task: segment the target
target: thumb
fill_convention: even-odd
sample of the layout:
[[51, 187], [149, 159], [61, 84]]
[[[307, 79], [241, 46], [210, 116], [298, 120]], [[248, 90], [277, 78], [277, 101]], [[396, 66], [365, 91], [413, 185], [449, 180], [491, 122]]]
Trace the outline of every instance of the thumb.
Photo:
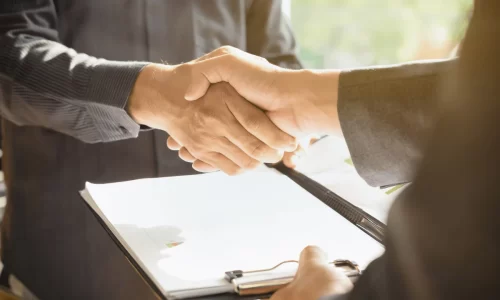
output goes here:
[[209, 57], [207, 54], [207, 57], [191, 63], [192, 70], [191, 71], [191, 82], [186, 91], [184, 98], [189, 101], [196, 100], [203, 96], [204, 96], [210, 85], [218, 82], [227, 81], [228, 73], [228, 68], [226, 67], [227, 61], [226, 62], [227, 55], [215, 57]]
[[321, 265], [328, 264], [327, 255], [322, 249], [316, 246], [307, 246], [301, 253], [299, 261], [299, 266], [298, 271], [299, 273], [305, 268], [312, 265]]
[[205, 94], [210, 86], [211, 82], [208, 79], [202, 72], [196, 72], [196, 73], [192, 75], [192, 77], [191, 82], [186, 91], [184, 98], [189, 101], [197, 100], [198, 99], [205, 95]]

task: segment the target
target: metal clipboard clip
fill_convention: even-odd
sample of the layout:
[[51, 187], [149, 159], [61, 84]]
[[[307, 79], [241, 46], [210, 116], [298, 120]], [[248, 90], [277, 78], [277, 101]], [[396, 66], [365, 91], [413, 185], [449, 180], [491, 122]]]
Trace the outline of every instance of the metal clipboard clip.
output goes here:
[[[274, 272], [274, 274], [269, 274], [285, 264], [294, 263], [298, 264], [298, 261], [294, 260], [288, 260], [282, 262], [271, 268], [266, 269], [252, 270], [248, 271], [236, 270], [225, 272], [225, 279], [229, 282], [233, 284], [235, 292], [241, 296], [254, 295], [263, 295], [272, 293], [283, 287], [292, 281], [296, 272]], [[329, 263], [340, 269], [352, 280], [355, 281], [362, 273], [357, 263], [351, 260], [339, 259]]]

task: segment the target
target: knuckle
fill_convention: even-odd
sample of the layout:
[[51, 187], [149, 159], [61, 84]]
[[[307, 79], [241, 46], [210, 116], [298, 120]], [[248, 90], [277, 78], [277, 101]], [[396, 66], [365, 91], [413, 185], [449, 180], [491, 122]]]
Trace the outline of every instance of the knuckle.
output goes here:
[[205, 105], [205, 106], [201, 107], [196, 111], [193, 114], [192, 120], [190, 124], [191, 124], [191, 129], [196, 135], [199, 142], [201, 141], [201, 132], [205, 132], [207, 128], [212, 130], [215, 125], [220, 119], [219, 115], [216, 110], [210, 107]]
[[225, 158], [222, 154], [214, 152], [210, 152], [212, 153], [207, 153], [207, 157], [208, 157], [219, 165], [221, 161]]
[[262, 121], [260, 117], [253, 114], [250, 114], [245, 117], [244, 122], [246, 129], [252, 132], [259, 131], [262, 125]]
[[184, 147], [180, 149], [178, 154], [181, 159], [186, 160], [192, 160], [194, 156], [185, 148]]
[[197, 130], [198, 128], [202, 128], [206, 126], [206, 121], [205, 113], [201, 110], [197, 110], [195, 111], [194, 111], [192, 116], [191, 119], [190, 126], [193, 131]]
[[253, 157], [260, 158], [266, 156], [267, 152], [267, 145], [266, 147], [263, 143], [257, 142], [252, 146], [253, 150], [252, 149], [251, 154]]
[[213, 129], [212, 126], [219, 121], [220, 118], [218, 113], [213, 109], [208, 108], [206, 109], [205, 109], [203, 113], [204, 115], [203, 120], [204, 118], [203, 124], [203, 128], [208, 128], [205, 126], [209, 126], [210, 129]]
[[258, 167], [259, 163], [259, 162], [255, 160], [250, 157], [248, 157], [245, 162], [243, 167], [246, 169], [254, 169]]
[[244, 169], [238, 168], [230, 168], [226, 173], [231, 176], [234, 176], [240, 174], [243, 170]]
[[284, 132], [279, 129], [276, 129], [274, 134], [273, 137], [274, 142], [280, 145], [284, 145], [287, 146], [291, 144], [292, 143], [297, 143], [296, 139], [293, 137]]
[[205, 157], [206, 155], [204, 148], [203, 148], [196, 144], [194, 144], [190, 146], [189, 151], [193, 156], [199, 159]]
[[237, 56], [236, 53], [232, 52], [234, 53], [228, 53], [226, 59], [227, 59], [229, 63], [233, 64], [237, 63], [240, 59], [241, 58]]
[[218, 49], [221, 53], [228, 54], [235, 52], [234, 51], [234, 47], [233, 47], [229, 45], [226, 45], [222, 46]]

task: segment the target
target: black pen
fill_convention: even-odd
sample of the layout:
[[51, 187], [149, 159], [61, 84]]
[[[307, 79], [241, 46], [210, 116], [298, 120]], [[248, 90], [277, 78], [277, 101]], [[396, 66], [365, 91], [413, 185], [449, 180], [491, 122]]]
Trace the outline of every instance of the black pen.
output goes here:
[[386, 225], [360, 208], [352, 204], [327, 188], [303, 174], [295, 170], [286, 167], [282, 162], [271, 167], [276, 169], [288, 177], [310, 193], [341, 215], [346, 219], [362, 230], [380, 243], [383, 243], [385, 228], [386, 230]]

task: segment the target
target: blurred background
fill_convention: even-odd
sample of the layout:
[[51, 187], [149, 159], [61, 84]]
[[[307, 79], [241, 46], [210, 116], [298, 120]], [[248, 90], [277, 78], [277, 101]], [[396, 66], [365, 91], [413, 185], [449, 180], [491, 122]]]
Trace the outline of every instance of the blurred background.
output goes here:
[[[300, 47], [300, 57], [306, 68], [352, 68], [372, 65], [391, 64], [420, 59], [431, 59], [448, 57], [463, 36], [471, 13], [473, 0], [283, 0], [283, 10], [289, 17]], [[6, 203], [3, 175], [0, 170], [0, 221]]]
[[289, 16], [300, 46], [300, 56], [306, 68], [347, 68], [396, 63], [420, 59], [431, 59], [448, 57], [463, 36], [471, 13], [473, 0], [312, 0], [283, 0], [283, 10]]

